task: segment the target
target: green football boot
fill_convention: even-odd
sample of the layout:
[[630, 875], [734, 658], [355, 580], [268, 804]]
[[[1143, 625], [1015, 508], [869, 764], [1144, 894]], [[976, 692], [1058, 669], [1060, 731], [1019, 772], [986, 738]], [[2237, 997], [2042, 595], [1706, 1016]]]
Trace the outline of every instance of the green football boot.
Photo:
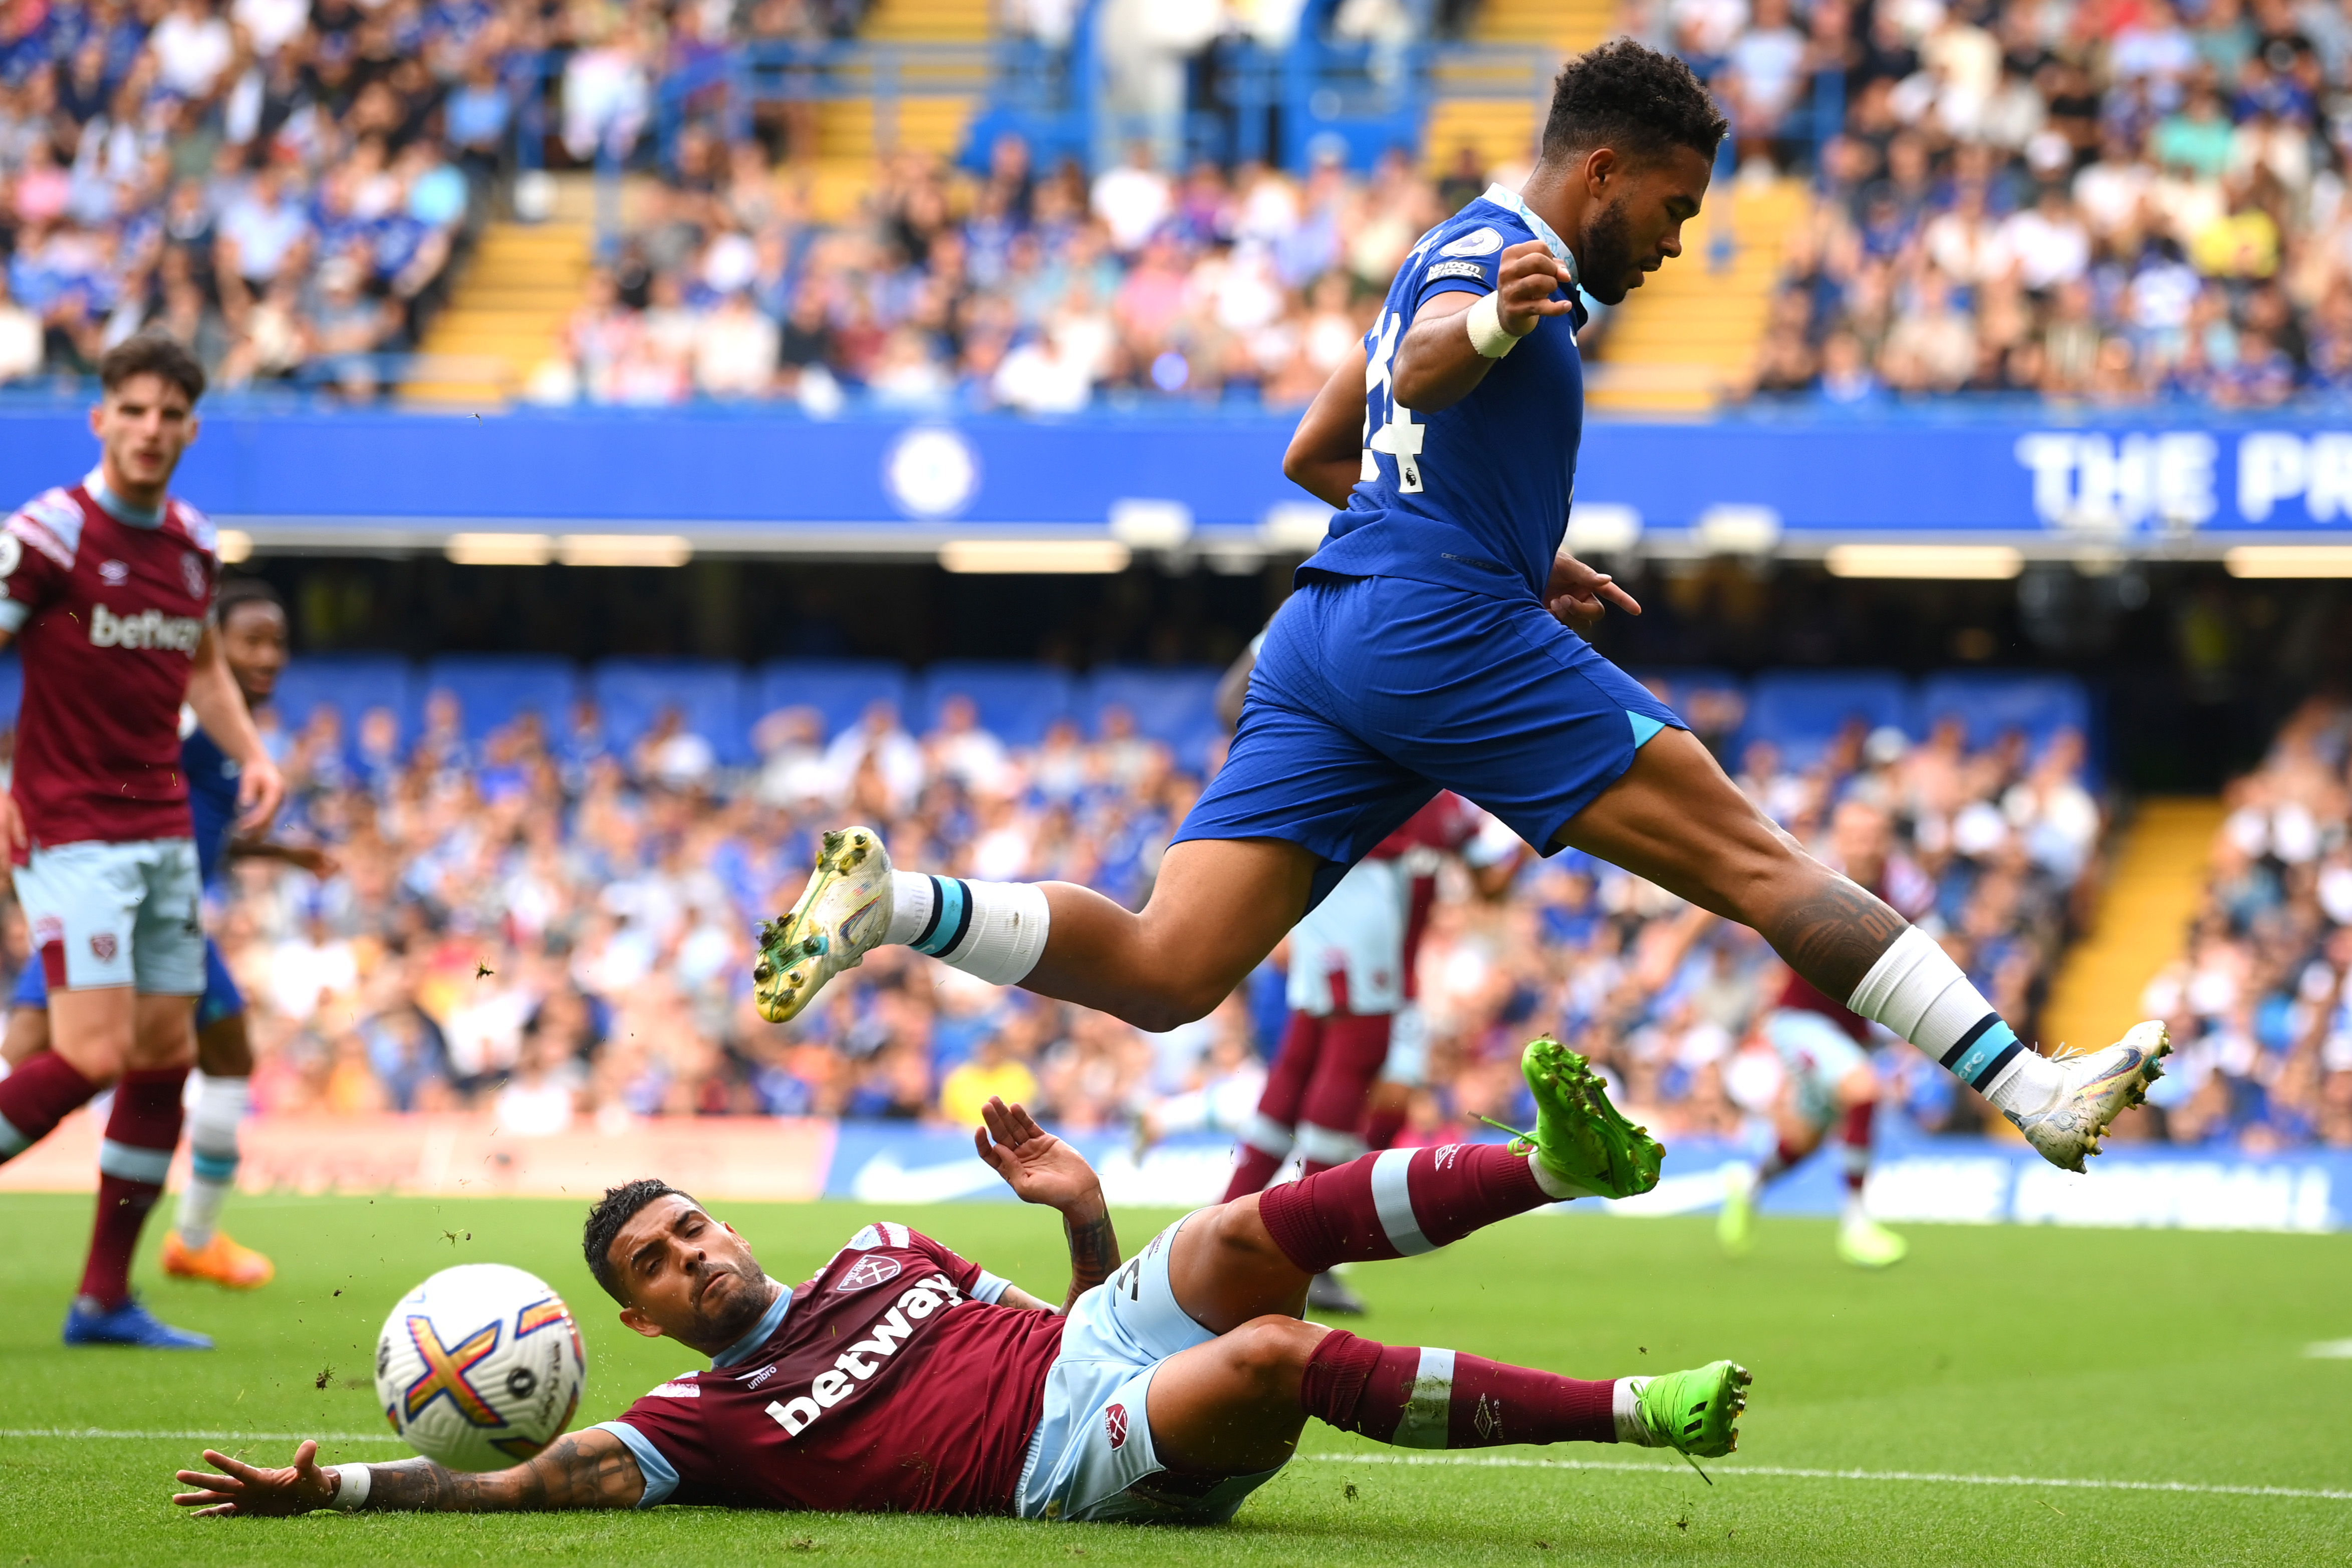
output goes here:
[[1545, 1186], [1569, 1189], [1565, 1195], [1619, 1199], [1648, 1192], [1657, 1185], [1664, 1150], [1642, 1126], [1630, 1122], [1609, 1102], [1603, 1081], [1581, 1056], [1546, 1035], [1529, 1043], [1523, 1055], [1522, 1071], [1537, 1104], [1537, 1128], [1532, 1134], [1520, 1133], [1520, 1142], [1552, 1180]]
[[1752, 1249], [1759, 1184], [1752, 1167], [1736, 1166], [1726, 1171], [1724, 1197], [1717, 1217], [1718, 1240], [1727, 1256], [1744, 1257]]
[[1867, 1218], [1858, 1216], [1841, 1223], [1836, 1244], [1837, 1255], [1843, 1260], [1857, 1267], [1874, 1269], [1888, 1268], [1900, 1261], [1907, 1255], [1907, 1244], [1902, 1237]]
[[798, 902], [787, 916], [762, 923], [753, 973], [755, 1004], [763, 1018], [774, 1024], [788, 1021], [802, 1012], [834, 974], [857, 966], [887, 930], [892, 911], [892, 863], [877, 835], [871, 828], [858, 826], [824, 833], [814, 869]]
[[1747, 1390], [1753, 1379], [1746, 1369], [1726, 1359], [1698, 1368], [1649, 1377], [1635, 1397], [1642, 1422], [1650, 1438], [1646, 1446], [1674, 1448], [1690, 1459], [1724, 1457], [1736, 1449], [1738, 1437], [1737, 1423], [1747, 1405]]

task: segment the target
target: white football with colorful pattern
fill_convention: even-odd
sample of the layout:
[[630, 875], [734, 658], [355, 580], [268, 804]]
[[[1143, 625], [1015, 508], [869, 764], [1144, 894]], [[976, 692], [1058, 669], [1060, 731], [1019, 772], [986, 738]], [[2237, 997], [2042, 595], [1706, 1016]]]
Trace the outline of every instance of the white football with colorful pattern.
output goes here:
[[504, 1264], [459, 1265], [436, 1273], [397, 1303], [384, 1323], [375, 1355], [375, 1384], [379, 1402], [393, 1429], [421, 1454], [454, 1469], [476, 1471], [503, 1468], [532, 1458], [566, 1429], [577, 1409], [586, 1383], [584, 1355], [572, 1315], [551, 1286], [527, 1271]]

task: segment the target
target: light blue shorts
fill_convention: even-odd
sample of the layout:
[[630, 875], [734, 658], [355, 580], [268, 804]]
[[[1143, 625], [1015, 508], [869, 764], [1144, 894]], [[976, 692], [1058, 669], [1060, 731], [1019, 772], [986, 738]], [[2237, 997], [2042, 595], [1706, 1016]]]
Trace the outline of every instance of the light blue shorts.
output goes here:
[[1765, 1016], [1762, 1031], [1784, 1067], [1799, 1112], [1815, 1127], [1827, 1127], [1838, 1113], [1837, 1085], [1853, 1070], [1870, 1066], [1870, 1053], [1827, 1016], [1804, 1008], [1780, 1008]]
[[1013, 1508], [1020, 1518], [1094, 1522], [1222, 1523], [1232, 1518], [1247, 1496], [1276, 1471], [1216, 1479], [1171, 1475], [1156, 1456], [1148, 1418], [1148, 1394], [1154, 1371], [1170, 1356], [1217, 1338], [1177, 1306], [1169, 1278], [1169, 1258], [1182, 1219], [1164, 1230], [1103, 1283], [1082, 1295], [1071, 1310], [1059, 1353], [1047, 1376], [1040, 1424], [1028, 1451]]
[[14, 873], [15, 889], [28, 927], [30, 942], [52, 991], [133, 986], [141, 994], [197, 996], [206, 987], [206, 940], [200, 918], [201, 879], [193, 838], [170, 838], [119, 843], [88, 841], [33, 848]]

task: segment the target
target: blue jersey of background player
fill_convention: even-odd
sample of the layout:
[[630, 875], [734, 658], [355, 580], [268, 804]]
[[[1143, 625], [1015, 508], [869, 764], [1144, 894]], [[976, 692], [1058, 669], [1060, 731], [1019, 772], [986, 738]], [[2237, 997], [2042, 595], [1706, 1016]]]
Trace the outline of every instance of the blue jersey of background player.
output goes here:
[[[251, 1289], [267, 1282], [275, 1271], [268, 1258], [236, 1242], [215, 1223], [238, 1165], [238, 1130], [247, 1107], [252, 1062], [242, 995], [215, 943], [206, 940], [206, 981], [195, 1015], [198, 1067], [203, 1075], [189, 1128], [193, 1156], [191, 1179], [162, 1256], [166, 1272], [178, 1277], [210, 1279], [232, 1289]], [[207, 888], [216, 884], [233, 856], [284, 859], [322, 876], [332, 870], [331, 859], [316, 848], [234, 839], [239, 781], [236, 763], [184, 712], [183, 754], [200, 870]], [[287, 619], [274, 591], [258, 579], [236, 579], [223, 583], [213, 611], [226, 664], [250, 709], [268, 701], [287, 658]], [[13, 995], [5, 1041], [0, 1051], [12, 1068], [47, 1045], [47, 995], [43, 966], [36, 962], [21, 972]]]

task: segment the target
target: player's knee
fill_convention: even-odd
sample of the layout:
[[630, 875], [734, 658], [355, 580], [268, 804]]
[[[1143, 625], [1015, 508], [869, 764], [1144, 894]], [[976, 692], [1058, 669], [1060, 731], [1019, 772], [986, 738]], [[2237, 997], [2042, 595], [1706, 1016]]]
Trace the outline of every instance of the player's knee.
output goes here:
[[1260, 1214], [1260, 1194], [1252, 1194], [1219, 1205], [1205, 1215], [1210, 1241], [1230, 1260], [1288, 1265], [1288, 1260], [1275, 1242]]
[[1228, 1366], [1259, 1396], [1278, 1397], [1294, 1391], [1326, 1328], [1287, 1316], [1268, 1315], [1248, 1321], [1223, 1336], [1220, 1342], [1226, 1354]]
[[250, 1077], [253, 1069], [253, 1056], [243, 1014], [221, 1019], [201, 1031], [197, 1038], [196, 1065], [208, 1077], [231, 1078]]

